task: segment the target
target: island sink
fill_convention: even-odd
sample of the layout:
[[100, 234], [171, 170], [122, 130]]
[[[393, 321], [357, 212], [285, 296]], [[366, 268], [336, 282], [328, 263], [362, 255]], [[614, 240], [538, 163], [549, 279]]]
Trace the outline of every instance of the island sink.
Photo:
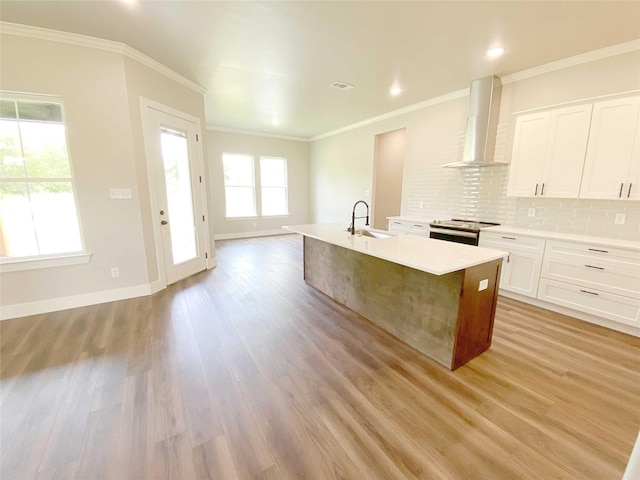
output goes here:
[[353, 235], [340, 226], [341, 225], [303, 225], [284, 228], [303, 235], [304, 253], [304, 278], [307, 283], [449, 369], [453, 370], [487, 350], [491, 343], [501, 265], [507, 252], [419, 237], [387, 234], [366, 230]]

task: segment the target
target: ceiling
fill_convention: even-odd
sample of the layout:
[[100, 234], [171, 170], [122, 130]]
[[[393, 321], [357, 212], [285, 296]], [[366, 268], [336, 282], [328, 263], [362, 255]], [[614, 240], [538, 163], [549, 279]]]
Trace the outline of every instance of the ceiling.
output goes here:
[[[231, 2], [173, 0], [126, 3], [118, 0], [30, 1], [1, 0], [0, 20], [71, 32], [125, 43], [207, 89], [205, 100], [206, 122], [211, 126], [309, 138], [467, 87], [471, 80], [490, 74], [503, 76], [568, 57], [640, 38], [640, 1], [389, 1]], [[507, 52], [499, 59], [487, 59], [485, 50], [500, 43]], [[356, 85], [352, 90], [339, 90], [330, 86], [335, 81]], [[396, 97], [389, 95], [389, 88], [397, 83], [404, 91]]]

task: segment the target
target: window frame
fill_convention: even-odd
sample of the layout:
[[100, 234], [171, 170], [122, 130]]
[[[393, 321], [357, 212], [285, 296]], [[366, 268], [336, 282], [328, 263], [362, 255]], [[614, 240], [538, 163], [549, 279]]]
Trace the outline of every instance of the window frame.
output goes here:
[[0, 99], [5, 100], [49, 103], [60, 105], [61, 121], [63, 125], [69, 171], [69, 177], [28, 177], [20, 178], [20, 181], [27, 183], [36, 182], [65, 182], [70, 183], [73, 195], [76, 217], [79, 232], [80, 250], [57, 253], [15, 257], [0, 257], [0, 273], [73, 265], [89, 263], [92, 254], [87, 252], [78, 199], [75, 175], [64, 102], [63, 98], [59, 96], [28, 93], [0, 90]]
[[[223, 175], [224, 197], [224, 219], [230, 221], [255, 219], [259, 218], [256, 194], [256, 179], [255, 158], [253, 155], [245, 153], [229, 152], [223, 152], [221, 158]], [[225, 160], [225, 156], [241, 156], [250, 158], [251, 171], [253, 208], [254, 212], [254, 215], [234, 216], [228, 215], [227, 208], [228, 199], [227, 196], [227, 188], [248, 188], [250, 185], [235, 185], [227, 186], [224, 174]]]
[[[285, 157], [269, 155], [262, 155], [259, 157], [260, 183], [260, 189], [261, 197], [260, 210], [261, 218], [266, 218], [270, 219], [275, 218], [285, 218], [289, 217], [288, 186], [288, 159]], [[284, 185], [281, 187], [275, 187], [271, 186], [265, 187], [262, 183], [262, 176], [263, 172], [262, 163], [263, 159], [279, 160], [283, 161], [284, 167]], [[262, 193], [264, 188], [281, 188], [284, 190], [285, 206], [286, 213], [282, 213], [266, 215], [263, 212], [263, 203], [262, 201], [263, 197]]]

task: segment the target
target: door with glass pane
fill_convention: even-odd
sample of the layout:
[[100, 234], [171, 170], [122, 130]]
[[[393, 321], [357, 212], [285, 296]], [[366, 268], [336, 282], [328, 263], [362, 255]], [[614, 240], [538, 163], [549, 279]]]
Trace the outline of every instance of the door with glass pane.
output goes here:
[[156, 185], [156, 201], [154, 217], [159, 226], [166, 283], [170, 284], [205, 269], [207, 265], [205, 241], [205, 219], [203, 194], [201, 186], [201, 148], [199, 142], [197, 124], [152, 108], [148, 108], [149, 128], [147, 139], [153, 146], [151, 150], [153, 174]]

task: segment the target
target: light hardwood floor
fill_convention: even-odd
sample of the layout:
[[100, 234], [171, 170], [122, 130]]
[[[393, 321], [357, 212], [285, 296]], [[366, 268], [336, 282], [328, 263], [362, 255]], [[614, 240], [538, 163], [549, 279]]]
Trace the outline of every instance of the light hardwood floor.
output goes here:
[[294, 235], [217, 242], [218, 268], [194, 276], [152, 296], [1, 322], [1, 480], [18, 479], [335, 479], [517, 479], [620, 479], [640, 425], [640, 340], [504, 298], [499, 301], [491, 349], [452, 373], [306, 285], [302, 278], [301, 239]]

